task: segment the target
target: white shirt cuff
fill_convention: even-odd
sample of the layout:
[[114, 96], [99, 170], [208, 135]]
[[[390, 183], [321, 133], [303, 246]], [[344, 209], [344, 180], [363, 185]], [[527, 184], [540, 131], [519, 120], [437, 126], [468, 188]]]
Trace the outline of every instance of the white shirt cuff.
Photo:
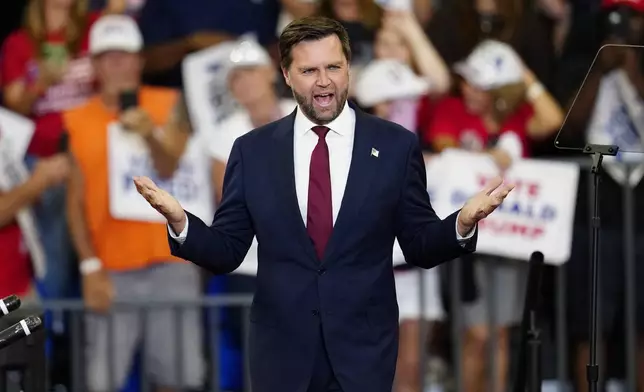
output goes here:
[[[463, 245], [469, 240], [473, 237], [476, 231], [476, 226], [468, 233], [464, 236], [461, 236], [459, 232], [458, 231], [458, 215], [457, 217], [456, 224], [455, 228], [457, 240]], [[460, 212], [459, 215], [460, 217]]]
[[167, 225], [169, 234], [171, 238], [175, 240], [177, 243], [182, 244], [184, 243], [187, 237], [189, 222], [188, 218], [186, 213], [185, 219], [186, 217], [186, 223], [184, 228], [180, 234], [176, 235], [174, 231], [170, 225], [169, 224]]

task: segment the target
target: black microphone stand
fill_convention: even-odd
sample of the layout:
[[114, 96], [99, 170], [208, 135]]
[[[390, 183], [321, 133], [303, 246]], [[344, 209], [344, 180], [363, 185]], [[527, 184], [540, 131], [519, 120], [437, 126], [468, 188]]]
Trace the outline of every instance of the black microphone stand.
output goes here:
[[518, 352], [516, 373], [514, 379], [514, 385], [513, 392], [541, 392], [541, 335], [538, 325], [538, 310], [540, 306], [542, 273], [544, 261], [544, 255], [540, 252], [534, 252], [530, 258], [527, 287], [524, 303], [524, 307], [521, 325], [521, 339]]
[[528, 347], [527, 364], [528, 373], [527, 378], [527, 392], [541, 392], [542, 381], [541, 372], [541, 336], [540, 331], [537, 326], [537, 314], [536, 310], [530, 310], [530, 328], [527, 334], [527, 343]]
[[592, 230], [592, 234], [590, 251], [591, 259], [590, 288], [590, 324], [589, 328], [590, 334], [590, 347], [589, 362], [587, 366], [587, 379], [589, 392], [598, 392], [599, 367], [597, 360], [598, 318], [598, 303], [599, 255], [600, 234], [601, 228], [600, 221], [599, 198], [600, 198], [599, 187], [602, 171], [602, 162], [604, 156], [616, 156], [620, 147], [613, 145], [604, 145], [588, 144], [583, 148], [583, 153], [591, 155], [592, 161], [591, 171], [593, 175], [593, 191], [594, 195], [593, 204], [593, 211], [590, 222]]

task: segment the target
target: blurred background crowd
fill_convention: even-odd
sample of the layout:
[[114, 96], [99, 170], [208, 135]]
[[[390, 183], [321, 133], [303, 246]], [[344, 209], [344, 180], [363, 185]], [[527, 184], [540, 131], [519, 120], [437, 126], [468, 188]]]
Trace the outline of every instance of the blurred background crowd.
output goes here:
[[[0, 187], [0, 298], [15, 293], [34, 308], [61, 299], [85, 304], [80, 330], [73, 330], [68, 312], [46, 310], [50, 383], [61, 390], [137, 390], [144, 384], [160, 391], [244, 390], [245, 312], [236, 306], [205, 313], [198, 309], [206, 298], [254, 292], [253, 274], [213, 276], [169, 255], [164, 224], [137, 212], [137, 201], [126, 202], [135, 190], [125, 184], [117, 196], [114, 182], [130, 183], [131, 176], [148, 173], [210, 219], [221, 197], [225, 165], [235, 137], [285, 116], [296, 107], [280, 73], [277, 43], [280, 30], [291, 19], [318, 14], [337, 19], [347, 28], [352, 44], [350, 99], [365, 111], [398, 123], [417, 134], [428, 161], [445, 149], [457, 148], [489, 154], [502, 171], [523, 158], [566, 160], [569, 154], [555, 148], [554, 140], [565, 119], [565, 142], [581, 147], [586, 141], [628, 145], [640, 150], [644, 108], [644, 51], [630, 46], [598, 56], [591, 72], [587, 73], [600, 46], [609, 43], [644, 45], [644, 0], [108, 0], [13, 0], [0, 3], [0, 82], [2, 107], [34, 121], [35, 129], [23, 160], [30, 174]], [[479, 255], [462, 261], [456, 277], [448, 265], [424, 274], [408, 266], [395, 267], [402, 334], [394, 392], [421, 392], [421, 383], [426, 390], [505, 391], [510, 387], [527, 272], [526, 262]], [[644, 290], [636, 286], [634, 314], [625, 317], [625, 253], [635, 256], [634, 280], [644, 277], [644, 242], [641, 175], [628, 178], [617, 168], [604, 177], [602, 192], [601, 336], [611, 344], [601, 345], [602, 380], [624, 380], [629, 363], [624, 362], [626, 319], [644, 333]], [[580, 176], [571, 258], [565, 265], [547, 268], [543, 286], [544, 374], [550, 388], [586, 390], [586, 365], [588, 356], [589, 190], [586, 176]], [[234, 99], [235, 109], [214, 127], [195, 122], [183, 91], [182, 60], [190, 54], [228, 42], [234, 43], [222, 88]], [[44, 255], [37, 263], [18, 218], [25, 209], [31, 211]], [[183, 308], [153, 307], [145, 313], [115, 310], [114, 303], [133, 299], [195, 305]], [[644, 391], [644, 340], [636, 348], [637, 390]], [[624, 225], [632, 225], [633, 249], [623, 249]], [[149, 160], [126, 159], [125, 151], [148, 151]], [[565, 325], [564, 345], [554, 343], [555, 325]], [[635, 207], [624, 210], [624, 190], [631, 192]], [[455, 311], [461, 315], [459, 329], [452, 328]], [[75, 382], [76, 367], [82, 367], [81, 385]], [[556, 311], [557, 297], [565, 311]], [[565, 118], [574, 100], [576, 108]], [[564, 381], [557, 367], [565, 369]]]

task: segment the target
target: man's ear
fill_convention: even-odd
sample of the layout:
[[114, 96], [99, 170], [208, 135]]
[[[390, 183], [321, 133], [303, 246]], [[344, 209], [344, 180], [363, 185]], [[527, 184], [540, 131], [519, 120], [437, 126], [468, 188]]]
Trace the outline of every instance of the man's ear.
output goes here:
[[288, 70], [286, 68], [282, 67], [281, 68], [282, 74], [286, 83], [290, 88], [291, 86], [290, 79]]

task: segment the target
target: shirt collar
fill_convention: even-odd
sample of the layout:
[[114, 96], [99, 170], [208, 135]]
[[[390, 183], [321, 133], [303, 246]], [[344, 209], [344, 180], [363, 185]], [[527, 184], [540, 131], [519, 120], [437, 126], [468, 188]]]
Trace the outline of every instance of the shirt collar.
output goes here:
[[[346, 101], [343, 109], [336, 119], [325, 125], [327, 127], [332, 131], [342, 136], [345, 136], [352, 132], [355, 126], [355, 114]], [[319, 125], [313, 122], [303, 114], [298, 104], [294, 125], [294, 129], [296, 133], [303, 135], [309, 131], [314, 127]]]

